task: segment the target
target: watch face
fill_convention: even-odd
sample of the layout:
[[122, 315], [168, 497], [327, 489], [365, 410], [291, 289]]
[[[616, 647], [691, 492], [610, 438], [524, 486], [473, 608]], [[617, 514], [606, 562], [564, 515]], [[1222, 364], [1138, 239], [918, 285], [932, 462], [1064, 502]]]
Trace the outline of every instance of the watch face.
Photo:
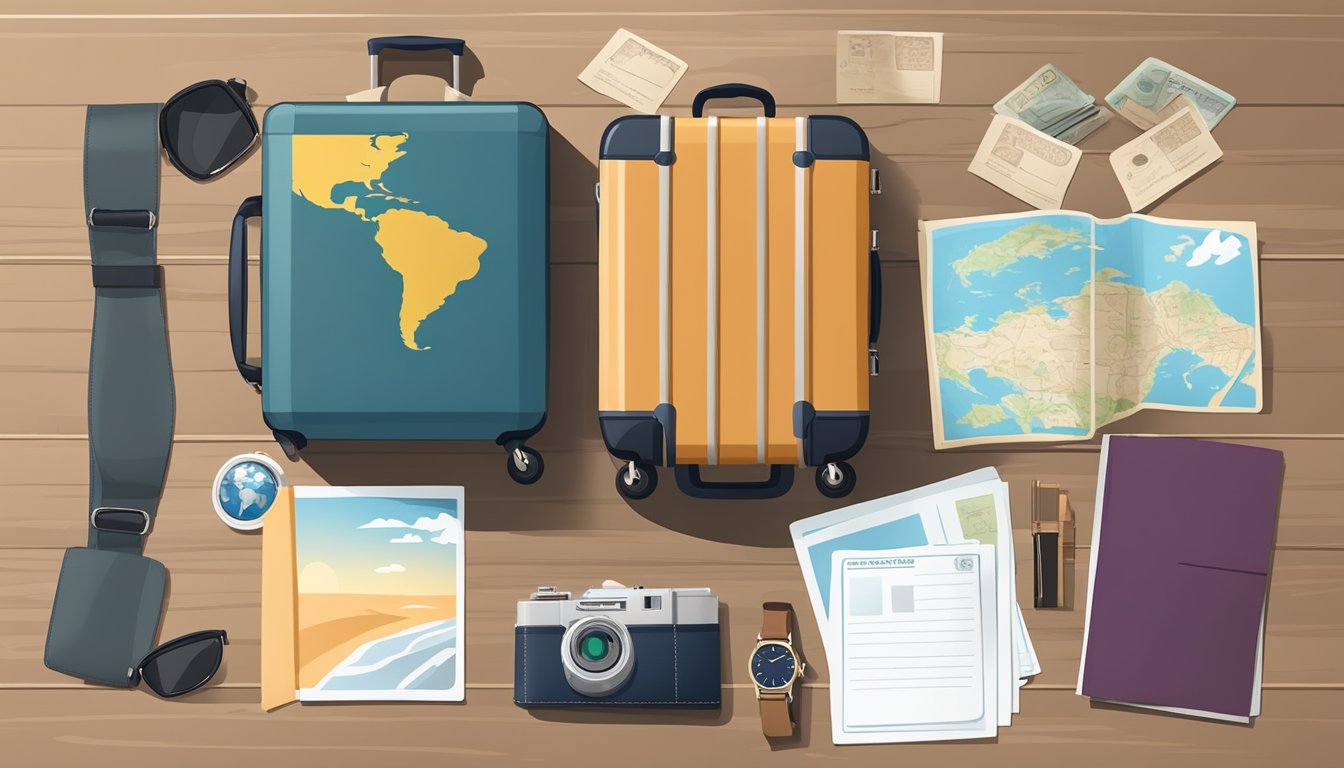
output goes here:
[[752, 676], [757, 685], [769, 689], [784, 688], [792, 681], [796, 673], [797, 661], [792, 650], [781, 644], [767, 643], [757, 648], [753, 655], [750, 663]]

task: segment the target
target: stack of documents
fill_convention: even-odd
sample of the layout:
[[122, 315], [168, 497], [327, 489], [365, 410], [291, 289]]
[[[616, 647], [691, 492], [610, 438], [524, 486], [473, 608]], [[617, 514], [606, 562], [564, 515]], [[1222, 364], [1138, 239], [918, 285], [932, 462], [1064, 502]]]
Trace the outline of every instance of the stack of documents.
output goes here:
[[1268, 579], [1284, 465], [1283, 453], [1262, 448], [1180, 438], [1109, 436], [1104, 437], [1094, 519], [1087, 611], [1077, 693], [1094, 699], [1181, 714], [1244, 723], [1259, 715], [1264, 625]]
[[1093, 96], [1085, 93], [1066, 75], [1052, 64], [1046, 64], [993, 106], [998, 114], [1020, 120], [1035, 129], [1068, 144], [1073, 145], [1109, 121], [1110, 113], [1096, 105]]
[[1020, 686], [1041, 669], [1017, 604], [1007, 487], [991, 467], [910, 491], [796, 521], [790, 528], [829, 663], [833, 742], [837, 744], [927, 741], [994, 737], [1019, 709]]

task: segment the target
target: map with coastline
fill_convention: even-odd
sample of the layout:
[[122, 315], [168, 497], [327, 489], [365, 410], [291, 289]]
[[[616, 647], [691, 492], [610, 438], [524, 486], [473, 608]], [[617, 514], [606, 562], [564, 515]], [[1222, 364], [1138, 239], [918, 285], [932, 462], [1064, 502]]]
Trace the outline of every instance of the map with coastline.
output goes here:
[[1052, 211], [923, 222], [921, 229], [921, 268], [935, 443], [937, 448], [996, 442], [1086, 439], [1102, 426], [1145, 408], [1188, 411], [1258, 411], [1262, 408], [1261, 334], [1259, 321], [1256, 234], [1254, 222], [1195, 222], [1134, 215], [1102, 221], [1080, 212]]
[[480, 258], [488, 246], [487, 241], [470, 232], [452, 228], [443, 218], [420, 210], [418, 202], [386, 188], [380, 180], [391, 164], [408, 153], [402, 148], [410, 136], [406, 133], [377, 135], [294, 135], [292, 149], [292, 190], [295, 195], [320, 208], [343, 211], [373, 225], [380, 257], [403, 278], [402, 299], [397, 314], [401, 342], [409, 349], [418, 351], [431, 349], [417, 341], [416, 335], [421, 323], [455, 293], [459, 284], [475, 277], [480, 267]]

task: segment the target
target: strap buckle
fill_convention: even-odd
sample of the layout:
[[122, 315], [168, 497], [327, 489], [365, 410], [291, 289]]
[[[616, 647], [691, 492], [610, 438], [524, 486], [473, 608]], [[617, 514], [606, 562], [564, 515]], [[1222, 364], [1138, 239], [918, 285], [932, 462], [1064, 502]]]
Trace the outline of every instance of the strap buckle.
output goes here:
[[133, 229], [147, 231], [154, 230], [158, 221], [154, 211], [143, 209], [113, 209], [91, 208], [88, 213], [87, 220], [88, 226], [94, 228], [104, 228]]
[[90, 515], [90, 522], [92, 527], [97, 530], [106, 532], [127, 533], [141, 536], [145, 536], [149, 531], [151, 523], [151, 517], [147, 511], [137, 509], [118, 507], [100, 507], [94, 509]]

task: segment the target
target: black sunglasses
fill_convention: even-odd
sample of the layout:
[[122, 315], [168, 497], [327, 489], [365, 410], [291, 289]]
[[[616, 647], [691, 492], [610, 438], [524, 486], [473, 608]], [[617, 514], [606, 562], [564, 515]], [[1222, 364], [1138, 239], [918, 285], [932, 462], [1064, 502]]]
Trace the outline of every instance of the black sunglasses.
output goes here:
[[158, 695], [165, 698], [177, 697], [198, 689], [207, 683], [219, 669], [223, 656], [223, 647], [227, 642], [226, 632], [222, 630], [205, 630], [182, 636], [160, 646], [149, 653], [138, 667], [129, 670], [129, 687], [135, 687], [142, 680]]
[[160, 138], [169, 160], [179, 171], [196, 180], [207, 180], [228, 168], [248, 153], [259, 137], [260, 130], [246, 98], [246, 82], [237, 78], [226, 81], [218, 80], [203, 81], [187, 87], [168, 100], [160, 111]]

